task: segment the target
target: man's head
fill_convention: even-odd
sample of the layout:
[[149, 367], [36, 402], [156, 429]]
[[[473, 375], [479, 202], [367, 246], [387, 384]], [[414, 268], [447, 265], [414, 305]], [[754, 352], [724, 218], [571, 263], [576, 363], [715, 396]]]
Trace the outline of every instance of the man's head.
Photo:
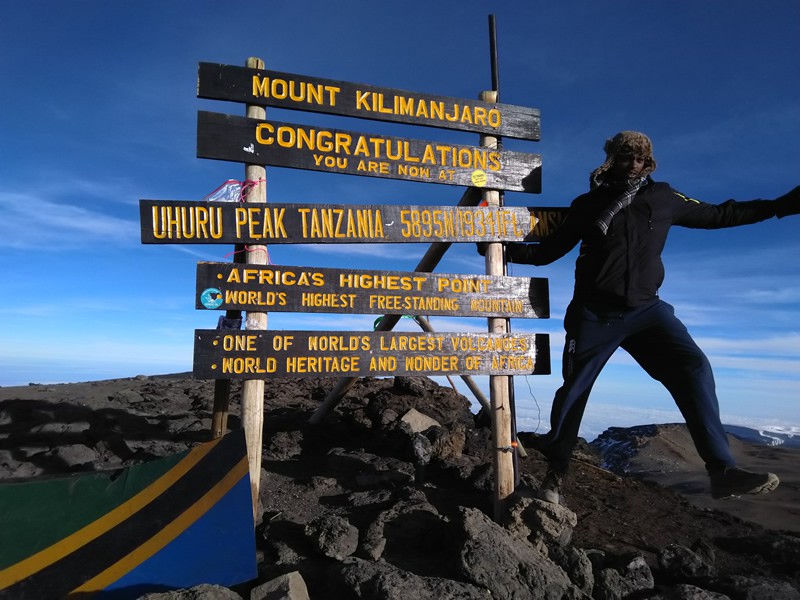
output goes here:
[[606, 154], [606, 161], [592, 173], [592, 177], [607, 176], [611, 179], [617, 180], [624, 179], [632, 179], [649, 175], [656, 169], [656, 163], [652, 153], [652, 144], [650, 140], [645, 134], [634, 131], [622, 131], [606, 141], [604, 147]]

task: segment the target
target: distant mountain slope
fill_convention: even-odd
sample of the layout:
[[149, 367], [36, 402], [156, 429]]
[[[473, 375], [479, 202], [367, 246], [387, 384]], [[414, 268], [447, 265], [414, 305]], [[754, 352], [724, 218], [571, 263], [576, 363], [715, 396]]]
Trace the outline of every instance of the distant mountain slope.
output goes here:
[[730, 434], [742, 440], [758, 444], [763, 444], [767, 445], [800, 448], [800, 431], [790, 430], [781, 430], [777, 428], [765, 428], [758, 430], [746, 427], [733, 425], [725, 425], [725, 430]]
[[703, 463], [697, 454], [685, 424], [645, 425], [627, 428], [610, 428], [591, 443], [591, 447], [602, 456], [602, 466], [618, 474], [627, 474], [678, 491], [699, 508], [718, 509], [773, 529], [800, 531], [800, 447], [796, 436], [760, 432], [743, 427], [727, 426], [732, 453], [740, 466], [749, 470], [774, 472], [782, 479], [779, 488], [770, 494], [723, 500], [713, 500], [710, 495], [707, 475]]

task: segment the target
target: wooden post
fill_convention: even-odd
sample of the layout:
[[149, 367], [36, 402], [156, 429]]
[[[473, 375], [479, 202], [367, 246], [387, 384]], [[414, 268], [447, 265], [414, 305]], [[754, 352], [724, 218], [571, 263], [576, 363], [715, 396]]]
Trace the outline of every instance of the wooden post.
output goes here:
[[[261, 469], [264, 408], [264, 380], [244, 380], [242, 387], [242, 422], [246, 438], [254, 515], [254, 522], [257, 518], [259, 507], [259, 493]], [[264, 166], [248, 164], [245, 167], [245, 180], [254, 183], [250, 188], [247, 199], [250, 203], [266, 203], [266, 170]], [[267, 312], [246, 312], [245, 330], [267, 330]], [[266, 246], [251, 246], [246, 249], [246, 264], [266, 265], [268, 256]], [[263, 106], [247, 105], [246, 114], [248, 118], [265, 119], [267, 114]], [[261, 59], [252, 57], [247, 59], [246, 67], [256, 69], [265, 69], [265, 62]]]
[[[326, 414], [335, 407], [348, 390], [354, 385], [358, 378], [349, 377], [340, 379], [338, 384], [327, 396], [323, 402], [312, 415], [309, 420], [310, 424], [319, 424]], [[419, 262], [415, 270], [417, 272], [432, 272], [451, 245], [451, 242], [434, 242], [429, 247], [425, 254]], [[480, 196], [478, 188], [470, 187], [464, 192], [457, 206], [476, 206], [479, 202]], [[384, 315], [376, 329], [378, 331], [391, 331], [402, 315]]]
[[[228, 420], [231, 383], [231, 379], [217, 379], [215, 381], [213, 410], [212, 414], [211, 435], [212, 440], [219, 438], [226, 434]], [[241, 263], [245, 263], [244, 251], [244, 244], [236, 244], [234, 250], [234, 257], [233, 262]], [[235, 321], [241, 323], [242, 311], [234, 310], [228, 310], [225, 314], [225, 319]]]
[[[495, 520], [500, 520], [504, 511], [505, 501], [514, 490], [513, 450], [511, 432], [512, 419], [508, 376], [494, 375], [490, 377], [490, 394], [493, 440], [495, 447], [493, 463], [495, 480]], [[489, 243], [485, 256], [486, 275], [503, 276], [505, 272], [502, 243], [498, 242]], [[488, 333], [504, 334], [508, 332], [508, 324], [505, 318], [492, 317], [488, 319]], [[484, 192], [484, 200], [489, 207], [499, 207], [500, 195], [498, 191], [488, 190]], [[497, 102], [497, 91], [486, 91], [481, 93], [480, 99], [487, 102]], [[498, 140], [492, 136], [481, 136], [481, 145], [496, 148]]]
[[214, 399], [211, 428], [211, 440], [217, 439], [223, 436], [227, 430], [229, 403], [231, 383], [230, 379], [215, 380], [214, 395]]

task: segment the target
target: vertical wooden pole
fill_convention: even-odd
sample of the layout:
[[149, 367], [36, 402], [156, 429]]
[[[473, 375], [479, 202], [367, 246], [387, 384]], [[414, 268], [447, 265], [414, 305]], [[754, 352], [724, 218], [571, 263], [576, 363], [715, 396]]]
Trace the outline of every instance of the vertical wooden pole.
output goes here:
[[[263, 421], [264, 415], [264, 380], [244, 380], [242, 388], [242, 421], [246, 439], [255, 523], [259, 510], [259, 494], [262, 454]], [[263, 166], [247, 164], [245, 168], [245, 179], [254, 183], [247, 196], [248, 203], [266, 203], [266, 170]], [[245, 330], [267, 330], [267, 312], [246, 312]], [[246, 264], [264, 265], [268, 263], [267, 246], [249, 246], [246, 253]], [[254, 105], [247, 105], [246, 114], [248, 118], [266, 119], [265, 107]], [[265, 63], [261, 58], [247, 58], [246, 67], [256, 69], [265, 69]]]
[[[227, 430], [231, 384], [231, 379], [215, 379], [214, 399], [211, 428], [211, 440], [217, 439], [225, 435]], [[236, 244], [234, 248], [234, 257], [233, 262], [238, 263], [245, 263], [244, 244]], [[241, 311], [235, 310], [227, 310], [225, 314], [225, 320], [241, 323], [242, 317]]]
[[[505, 500], [514, 492], [514, 474], [511, 429], [512, 414], [510, 405], [509, 376], [490, 376], [490, 397], [493, 440], [495, 447], [493, 463], [495, 482], [495, 502], [494, 506], [495, 520], [500, 520], [505, 507]], [[502, 243], [497, 242], [489, 243], [485, 257], [486, 275], [503, 276], [505, 272]], [[492, 317], [488, 319], [488, 332], [503, 334], [508, 333], [508, 324], [505, 318]], [[498, 207], [500, 202], [500, 192], [488, 189], [484, 194], [484, 200], [489, 207]], [[497, 99], [497, 91], [483, 91], [480, 96], [481, 101], [495, 103]], [[481, 136], [481, 146], [496, 148], [498, 140], [492, 136]]]
[[211, 440], [217, 439], [223, 436], [227, 430], [229, 403], [231, 383], [231, 379], [215, 379], [214, 395], [214, 399], [211, 428]]

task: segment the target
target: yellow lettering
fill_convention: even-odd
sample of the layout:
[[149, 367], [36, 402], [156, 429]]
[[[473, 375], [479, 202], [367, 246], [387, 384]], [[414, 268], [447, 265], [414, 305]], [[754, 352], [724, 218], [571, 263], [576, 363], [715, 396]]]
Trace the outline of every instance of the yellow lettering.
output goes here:
[[338, 87], [328, 85], [314, 84], [304, 81], [287, 80], [276, 78], [262, 77], [255, 74], [252, 79], [252, 95], [256, 97], [271, 98], [282, 100], [288, 98], [294, 102], [303, 102], [309, 104], [325, 104], [325, 94], [327, 94], [327, 100], [330, 106], [335, 106], [336, 94], [341, 91]]
[[356, 110], [370, 110], [367, 100], [371, 92], [363, 92], [357, 89], [355, 93], [356, 97]]
[[[259, 123], [256, 127], [256, 140], [259, 144], [266, 145], [271, 145], [275, 139], [271, 136], [274, 134], [274, 127], [269, 123]], [[264, 131], [266, 131], [268, 135], [265, 138]]]
[[159, 207], [153, 205], [151, 213], [153, 221], [152, 228], [153, 234], [156, 239], [218, 239], [222, 237], [222, 208], [217, 206], [212, 207], [202, 206], [174, 206], [164, 205]]

